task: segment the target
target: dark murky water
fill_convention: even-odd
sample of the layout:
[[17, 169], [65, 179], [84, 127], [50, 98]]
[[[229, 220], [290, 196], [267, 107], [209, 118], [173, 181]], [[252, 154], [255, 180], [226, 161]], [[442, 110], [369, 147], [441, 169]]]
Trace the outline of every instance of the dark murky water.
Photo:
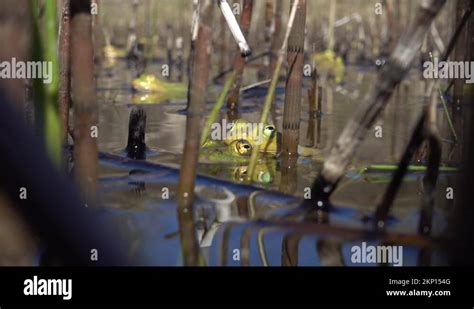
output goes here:
[[[287, 243], [288, 235], [298, 234], [296, 249], [298, 265], [327, 265], [329, 260], [333, 259], [350, 266], [350, 249], [353, 244], [360, 244], [363, 238], [349, 241], [314, 230], [302, 233], [287, 227], [254, 223], [250, 224], [248, 219], [267, 218], [276, 211], [298, 205], [298, 198], [259, 194], [254, 198], [249, 187], [228, 184], [228, 200], [213, 201], [205, 192], [199, 193], [196, 208], [197, 229], [203, 252], [209, 265], [282, 265], [282, 243]], [[178, 175], [175, 171], [155, 169], [129, 175], [130, 168], [101, 160], [101, 198], [105, 207], [99, 211], [106, 219], [120, 224], [123, 235], [130, 243], [130, 256], [137, 264], [154, 265], [180, 265], [181, 261], [177, 219], [174, 199]], [[372, 164], [395, 164], [403, 151], [426, 100], [422, 95], [425, 85], [413, 75], [409, 81], [404, 82], [384, 112], [384, 116], [378, 123], [382, 129], [382, 138], [376, 137], [375, 130], [370, 133], [357, 155], [350, 170], [331, 200], [338, 208], [331, 214], [330, 221], [334, 226], [361, 228], [365, 226], [363, 217], [372, 214], [390, 179], [390, 173], [360, 174], [361, 169]], [[308, 128], [310, 120], [306, 92], [311, 80], [305, 80], [300, 144], [318, 149], [318, 157], [299, 157], [296, 184], [292, 181], [293, 188], [286, 188], [282, 181], [281, 169], [276, 159], [269, 167], [274, 170], [273, 182], [262, 186], [268, 190], [291, 192], [302, 198], [305, 188], [311, 185], [324, 157], [342, 130], [346, 122], [371, 88], [374, 81], [374, 71], [350, 67], [343, 86], [325, 90], [323, 101], [323, 114], [320, 125], [319, 142], [312, 142], [309, 138]], [[127, 142], [129, 114], [133, 105], [133, 97], [130, 87], [132, 77], [124, 62], [119, 62], [111, 72], [102, 71], [98, 80], [100, 113], [99, 148], [101, 152], [124, 155], [123, 150]], [[185, 100], [142, 105], [147, 114], [146, 141], [148, 148], [148, 161], [178, 168], [185, 135], [185, 115], [181, 112], [185, 107]], [[422, 191], [422, 173], [412, 173], [407, 176], [393, 206], [392, 219], [388, 230], [410, 234], [416, 234]], [[433, 235], [445, 233], [446, 217], [452, 207], [452, 201], [445, 199], [446, 189], [454, 180], [454, 174], [441, 174], [437, 189], [436, 208], [433, 224]], [[257, 122], [264, 99], [265, 88], [244, 94], [240, 115], [247, 120]], [[240, 164], [200, 164], [199, 174], [236, 182], [235, 172]], [[460, 150], [448, 141], [453, 139], [441, 107], [438, 114], [443, 140], [443, 162], [452, 165]], [[405, 245], [404, 250], [404, 265], [416, 265], [421, 248]], [[284, 94], [281, 87], [276, 100], [276, 110], [273, 116], [281, 133]], [[212, 179], [199, 178], [197, 190], [219, 184]], [[213, 100], [220, 90], [216, 85], [209, 92], [207, 110], [211, 109]], [[431, 265], [445, 264], [442, 254], [432, 254]], [[163, 199], [164, 187], [169, 189], [169, 199]], [[237, 251], [241, 259], [233, 259]]]

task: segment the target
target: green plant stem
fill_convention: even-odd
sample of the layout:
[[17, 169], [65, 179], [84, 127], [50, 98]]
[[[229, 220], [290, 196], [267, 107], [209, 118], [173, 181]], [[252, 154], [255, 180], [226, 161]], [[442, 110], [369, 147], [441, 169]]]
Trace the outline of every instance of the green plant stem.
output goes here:
[[234, 82], [236, 76], [236, 72], [234, 71], [227, 79], [221, 92], [208, 118], [205, 124], [202, 134], [200, 142], [201, 146], [204, 144], [211, 130], [211, 126], [215, 121], [216, 120], [220, 110], [222, 107], [230, 88]]
[[[370, 165], [369, 167], [363, 168], [361, 172], [363, 173], [368, 171], [381, 172], [390, 172], [394, 171], [398, 169], [398, 165], [393, 165], [389, 164], [385, 165], [381, 164], [383, 165]], [[423, 165], [412, 165], [408, 166], [407, 170], [413, 172], [422, 172], [426, 171], [427, 167]], [[439, 168], [440, 172], [458, 172], [459, 170], [458, 168], [445, 166], [442, 166]]]
[[59, 64], [57, 50], [57, 33], [58, 29], [57, 20], [57, 12], [56, 1], [45, 1], [44, 27], [42, 32], [38, 23], [40, 23], [38, 11], [32, 10], [33, 16], [33, 39], [35, 48], [33, 54], [33, 58], [37, 61], [44, 61], [52, 64], [52, 71], [49, 73], [52, 81], [48, 84], [44, 84], [42, 80], [38, 79], [34, 80], [34, 88], [37, 105], [37, 124], [40, 132], [43, 134], [47, 150], [50, 158], [55, 165], [60, 167], [61, 163], [61, 125], [58, 112], [57, 99], [59, 83]]
[[[266, 123], [269, 115], [274, 96], [274, 93], [277, 85], [284, 59], [287, 47], [289, 35], [290, 35], [299, 1], [300, 0], [295, 0], [292, 7], [284, 40], [278, 56], [274, 72], [273, 73], [272, 78], [267, 95], [266, 96], [260, 120], [261, 125]], [[251, 182], [257, 163], [259, 153], [260, 145], [255, 145], [254, 149], [253, 147], [247, 174], [247, 182]]]

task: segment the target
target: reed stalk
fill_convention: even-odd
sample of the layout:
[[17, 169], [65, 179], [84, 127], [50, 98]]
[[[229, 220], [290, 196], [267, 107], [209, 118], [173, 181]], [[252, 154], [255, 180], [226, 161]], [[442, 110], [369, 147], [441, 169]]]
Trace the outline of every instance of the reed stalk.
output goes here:
[[302, 84], [302, 77], [304, 61], [304, 41], [306, 13], [306, 0], [300, 0], [298, 4], [293, 27], [288, 40], [288, 69], [286, 85], [285, 98], [283, 117], [282, 156], [288, 157], [297, 156], [297, 147], [299, 143], [300, 119]]
[[[287, 48], [288, 44], [288, 40], [292, 29], [296, 14], [298, 4], [300, 0], [294, 0], [287, 26], [287, 30], [281, 47], [278, 56], [274, 72], [273, 73], [272, 78], [267, 95], [266, 96], [260, 120], [260, 124], [262, 125], [267, 122], [273, 100], [275, 90], [277, 85]], [[254, 171], [257, 163], [260, 145], [255, 145], [252, 152], [248, 169], [247, 178], [247, 182], [251, 182]]]
[[212, 124], [216, 121], [217, 118], [229, 91], [229, 90], [234, 83], [237, 73], [235, 72], [230, 75], [226, 81], [222, 90], [211, 112], [211, 113], [206, 121], [201, 137], [200, 144], [202, 148], [203, 145], [208, 137], [210, 133]]
[[71, 0], [71, 78], [73, 82], [71, 90], [74, 101], [74, 168], [76, 181], [79, 185], [86, 200], [94, 200], [96, 195], [97, 175], [97, 160], [98, 156], [97, 137], [94, 133], [98, 134], [98, 107], [96, 101], [94, 86], [94, 69], [92, 33], [91, 0]]
[[194, 190], [200, 144], [201, 132], [200, 124], [206, 102], [205, 97], [209, 74], [210, 66], [210, 46], [212, 38], [212, 29], [213, 1], [209, 0], [202, 1], [202, 13], [199, 24], [194, 55], [190, 89], [186, 123], [186, 135], [181, 166], [178, 189], [178, 219], [180, 227], [180, 236], [182, 249], [184, 260], [184, 264], [188, 266], [195, 266], [201, 264], [199, 250], [193, 218], [193, 210]]
[[335, 42], [335, 24], [336, 18], [337, 0], [331, 0], [329, 4], [329, 13], [327, 41], [327, 49], [332, 51], [334, 50]]

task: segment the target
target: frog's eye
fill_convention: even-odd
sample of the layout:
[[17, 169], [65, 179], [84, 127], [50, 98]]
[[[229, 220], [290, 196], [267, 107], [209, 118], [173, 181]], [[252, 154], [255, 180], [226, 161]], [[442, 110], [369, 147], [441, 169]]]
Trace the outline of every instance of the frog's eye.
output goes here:
[[271, 125], [267, 125], [266, 127], [265, 125], [264, 131], [264, 135], [268, 137], [272, 136], [273, 133], [274, 135], [275, 130], [275, 126]]
[[238, 154], [242, 155], [246, 155], [250, 154], [252, 147], [249, 142], [248, 142], [244, 140], [240, 140], [236, 142], [235, 148]]

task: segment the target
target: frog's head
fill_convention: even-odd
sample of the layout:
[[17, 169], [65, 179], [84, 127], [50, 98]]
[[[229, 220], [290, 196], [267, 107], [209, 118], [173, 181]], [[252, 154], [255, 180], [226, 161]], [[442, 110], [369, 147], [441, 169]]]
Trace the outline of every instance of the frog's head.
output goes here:
[[278, 148], [277, 145], [277, 131], [275, 126], [271, 124], [267, 124], [263, 125], [251, 123], [243, 119], [238, 119], [231, 124], [228, 129], [224, 143], [228, 145], [233, 143], [238, 140], [246, 140], [251, 146], [253, 149], [256, 145], [260, 146], [259, 150], [262, 152], [272, 153], [275, 154]]
[[241, 156], [248, 156], [250, 155], [252, 150], [252, 146], [248, 141], [243, 139], [240, 139], [233, 142], [229, 145], [231, 152], [237, 154]]

